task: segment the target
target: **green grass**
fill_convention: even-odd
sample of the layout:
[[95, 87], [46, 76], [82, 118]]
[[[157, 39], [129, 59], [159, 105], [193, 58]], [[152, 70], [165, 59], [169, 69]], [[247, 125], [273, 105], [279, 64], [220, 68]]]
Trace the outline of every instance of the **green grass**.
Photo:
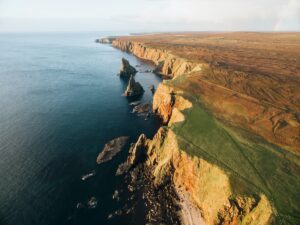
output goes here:
[[188, 153], [205, 159], [210, 162], [215, 164], [224, 169], [229, 175], [234, 193], [239, 194], [243, 194], [248, 193], [257, 195], [263, 193], [267, 196], [276, 212], [278, 224], [300, 224], [300, 174], [299, 157], [268, 143], [252, 134], [241, 135], [241, 132], [235, 129], [227, 127], [223, 124], [215, 119], [209, 112], [204, 109], [198, 101], [190, 97], [183, 96], [193, 102], [193, 108], [184, 111], [186, 119], [181, 123], [174, 124], [171, 128], [177, 135], [179, 143], [184, 150]]

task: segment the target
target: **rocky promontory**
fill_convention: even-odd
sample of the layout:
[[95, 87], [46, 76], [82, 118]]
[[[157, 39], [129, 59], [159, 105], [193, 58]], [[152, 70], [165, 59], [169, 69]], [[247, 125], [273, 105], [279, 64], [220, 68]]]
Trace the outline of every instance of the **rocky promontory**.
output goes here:
[[144, 90], [140, 83], [135, 81], [132, 75], [131, 75], [128, 85], [125, 91], [124, 95], [129, 97], [134, 96], [138, 96], [143, 94], [144, 92]]
[[120, 77], [125, 77], [127, 78], [131, 76], [131, 75], [135, 75], [137, 72], [137, 71], [134, 67], [130, 65], [129, 61], [124, 58], [122, 58], [122, 63], [121, 68], [119, 74]]

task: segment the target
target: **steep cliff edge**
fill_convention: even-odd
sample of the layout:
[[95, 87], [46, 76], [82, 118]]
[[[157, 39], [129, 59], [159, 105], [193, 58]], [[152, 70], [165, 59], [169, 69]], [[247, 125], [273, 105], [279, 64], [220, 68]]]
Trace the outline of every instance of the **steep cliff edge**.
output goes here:
[[[113, 42], [113, 46], [134, 54], [140, 58], [153, 61], [156, 65], [159, 72], [174, 79], [165, 81], [158, 87], [153, 100], [153, 111], [159, 115], [167, 126], [160, 129], [153, 139], [149, 140], [143, 136], [143, 147], [138, 149], [144, 151], [145, 163], [153, 175], [155, 186], [161, 186], [170, 181], [175, 188], [180, 199], [182, 223], [188, 224], [298, 224], [300, 220], [298, 214], [300, 210], [300, 197], [298, 192], [300, 188], [299, 133], [299, 119], [297, 111], [297, 105], [290, 105], [286, 108], [277, 97], [270, 96], [254, 86], [252, 90], [235, 89], [232, 85], [231, 74], [227, 69], [218, 68], [211, 64], [189, 60], [175, 55], [163, 48], [159, 49], [141, 42], [118, 39]], [[237, 78], [242, 75], [243, 79], [238, 80], [249, 89], [254, 84], [248, 76], [241, 72], [235, 74]], [[218, 82], [223, 78], [227, 83]], [[264, 81], [265, 77], [257, 78]]]

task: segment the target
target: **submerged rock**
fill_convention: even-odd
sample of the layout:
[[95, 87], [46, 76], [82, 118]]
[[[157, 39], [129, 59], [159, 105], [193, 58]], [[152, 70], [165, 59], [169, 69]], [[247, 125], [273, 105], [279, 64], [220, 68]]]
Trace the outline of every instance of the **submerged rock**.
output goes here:
[[127, 77], [127, 78], [131, 76], [131, 75], [135, 75], [137, 72], [137, 71], [134, 67], [130, 65], [129, 61], [124, 58], [122, 58], [122, 63], [121, 68], [119, 74], [120, 77]]
[[142, 102], [138, 101], [133, 101], [135, 102], [132, 102], [131, 101], [130, 106], [136, 106], [140, 104]]
[[98, 156], [96, 161], [98, 165], [99, 164], [106, 162], [112, 159], [117, 153], [121, 151], [121, 150], [125, 145], [129, 137], [125, 136], [121, 136], [112, 140], [105, 144], [104, 148], [103, 149]]
[[84, 181], [91, 177], [96, 175], [96, 171], [94, 169], [92, 172], [82, 176], [81, 179], [82, 180]]
[[131, 76], [129, 82], [124, 94], [126, 96], [135, 96], [142, 95], [144, 92], [144, 90], [140, 83], [135, 81], [132, 75]]
[[89, 208], [96, 208], [98, 203], [98, 201], [95, 197], [91, 197], [87, 204]]
[[120, 200], [119, 191], [117, 190], [115, 190], [112, 196], [112, 199], [118, 201]]
[[77, 209], [80, 209], [84, 208], [84, 204], [79, 202], [78, 202], [76, 206]]
[[137, 105], [133, 108], [133, 113], [139, 113], [137, 114], [145, 113], [149, 112], [151, 108], [150, 109], [150, 104], [146, 103], [145, 104], [141, 104]]

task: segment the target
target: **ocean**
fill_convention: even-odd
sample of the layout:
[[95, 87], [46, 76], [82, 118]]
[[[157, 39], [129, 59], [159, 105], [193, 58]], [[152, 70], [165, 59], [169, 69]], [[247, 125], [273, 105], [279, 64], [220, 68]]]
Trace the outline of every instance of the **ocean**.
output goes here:
[[[149, 88], [152, 84], [156, 86], [161, 82], [161, 78], [153, 73], [139, 72], [135, 77], [145, 89], [144, 95], [139, 99], [128, 99], [122, 95], [127, 83], [116, 75], [120, 69], [122, 57], [128, 59], [132, 65], [140, 65], [139, 71], [153, 70], [153, 65], [107, 45], [94, 43], [95, 38], [111, 34], [98, 32], [88, 33], [6, 33], [0, 33], [0, 221], [0, 225], [49, 225], [72, 224], [80, 225], [99, 224], [142, 224], [143, 216], [118, 216], [108, 220], [107, 216], [126, 204], [126, 196], [119, 202], [113, 200], [112, 195], [116, 189], [126, 189], [123, 178], [114, 176], [119, 163], [125, 161], [130, 143], [136, 141], [140, 134], [144, 133], [151, 138], [160, 126], [160, 120], [152, 115], [148, 120], [133, 113], [129, 102], [134, 101], [151, 102], [152, 94]], [[130, 140], [124, 149], [109, 162], [97, 166], [96, 157], [108, 141], [119, 136], [129, 136]], [[97, 207], [93, 209], [86, 207], [86, 203], [93, 196], [98, 200]], [[81, 176], [92, 171], [96, 170], [96, 175], [83, 182]], [[85, 205], [84, 209], [76, 209], [77, 203]]]

